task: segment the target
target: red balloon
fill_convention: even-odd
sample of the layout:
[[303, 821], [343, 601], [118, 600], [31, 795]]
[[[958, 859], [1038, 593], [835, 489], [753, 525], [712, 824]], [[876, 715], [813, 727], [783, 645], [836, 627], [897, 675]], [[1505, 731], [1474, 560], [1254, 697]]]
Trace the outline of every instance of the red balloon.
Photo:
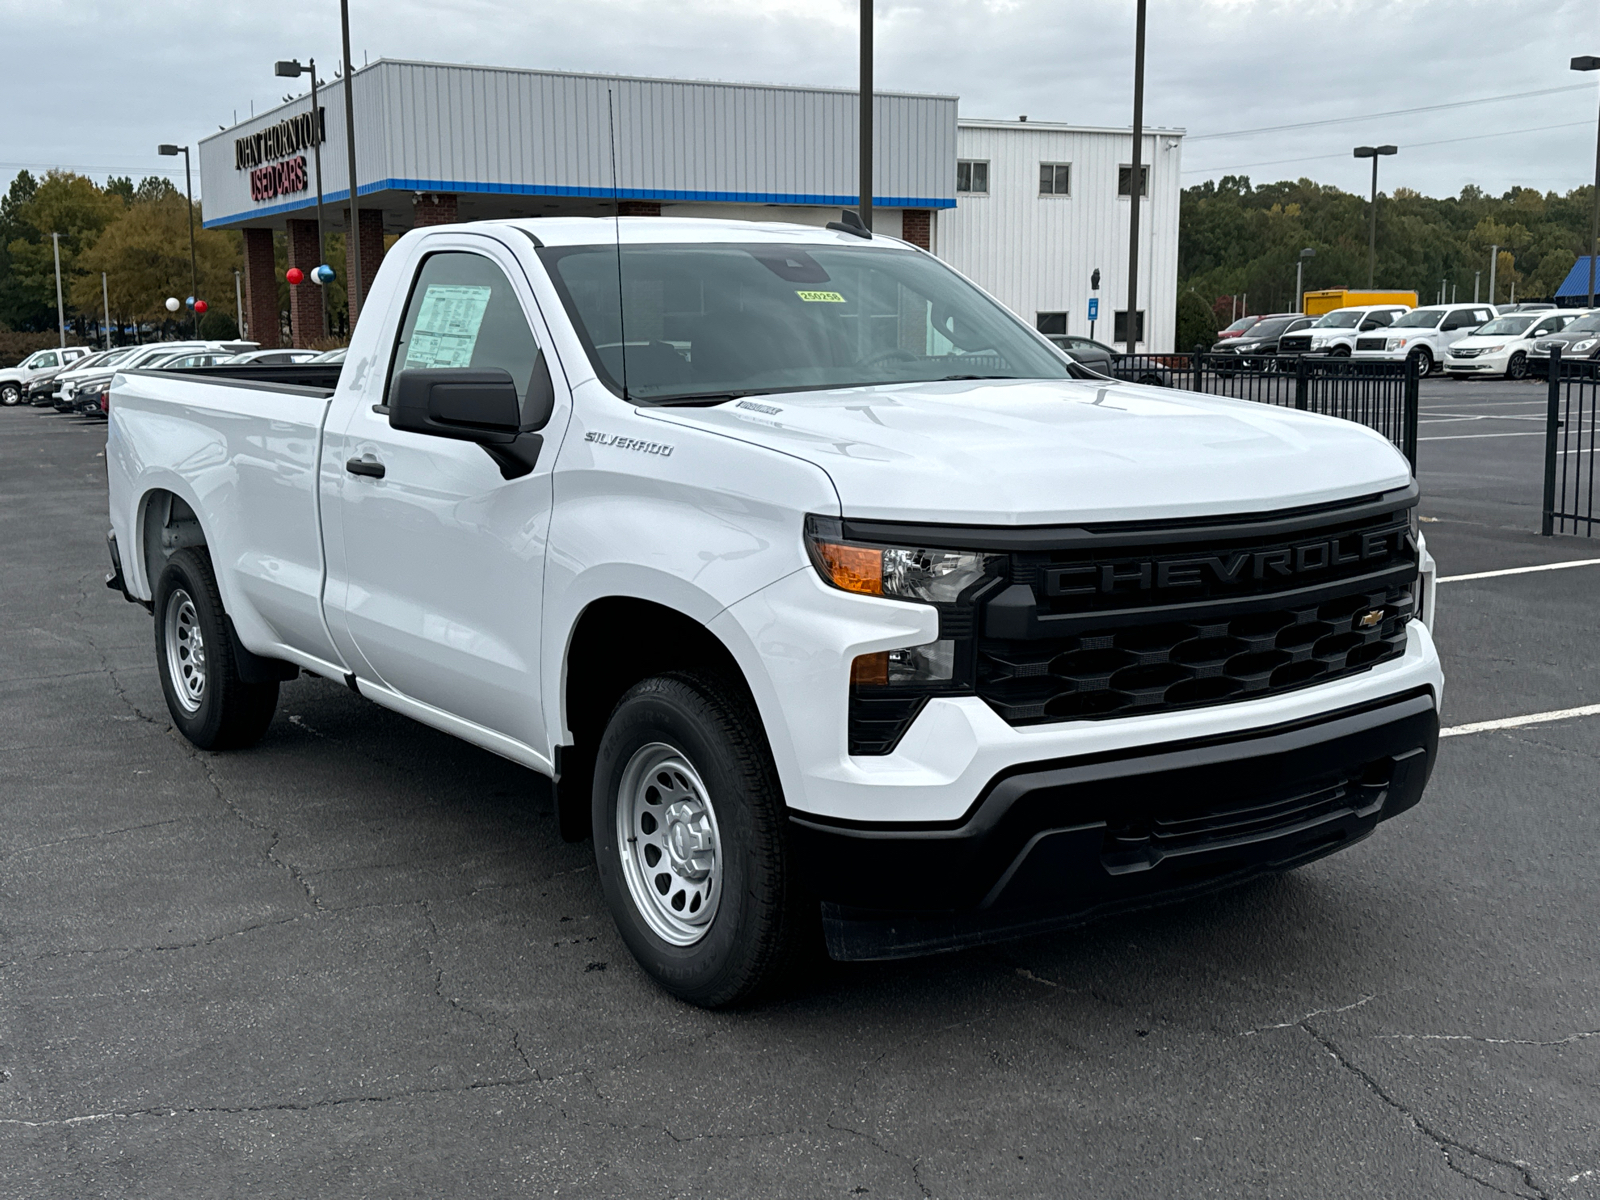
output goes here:
[[295, 267], [291, 267], [286, 272], [286, 281], [291, 285], [298, 285], [304, 280], [305, 276], [302, 270]]
[[197, 300], [194, 306], [194, 311], [198, 314], [204, 314], [208, 308], [207, 302], [203, 300]]

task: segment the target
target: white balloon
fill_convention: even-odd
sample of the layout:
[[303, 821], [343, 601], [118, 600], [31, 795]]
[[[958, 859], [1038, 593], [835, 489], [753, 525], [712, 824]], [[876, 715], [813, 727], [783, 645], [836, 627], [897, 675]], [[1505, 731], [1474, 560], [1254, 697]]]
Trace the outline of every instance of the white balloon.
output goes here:
[[176, 312], [181, 306], [181, 302], [175, 297], [169, 297], [165, 302], [166, 309], [170, 312]]

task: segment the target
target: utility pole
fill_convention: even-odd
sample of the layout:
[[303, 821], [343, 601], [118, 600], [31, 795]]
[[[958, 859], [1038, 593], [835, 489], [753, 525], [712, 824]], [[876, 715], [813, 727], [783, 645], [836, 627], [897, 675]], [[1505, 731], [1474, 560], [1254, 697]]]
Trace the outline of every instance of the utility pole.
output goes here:
[[355, 146], [351, 49], [348, 0], [341, 0], [341, 20], [344, 64], [343, 79], [350, 213], [350, 220], [347, 236], [350, 240], [352, 276], [347, 280], [347, 302], [352, 330], [364, 300], [358, 204], [358, 183]]
[[1478, 303], [1480, 298], [1479, 295], [1480, 282], [1482, 272], [1475, 269], [1474, 278], [1473, 302]]
[[108, 283], [107, 273], [102, 271], [102, 285], [105, 320], [105, 347], [108, 351], [111, 347], [111, 320], [109, 310]]
[[859, 98], [860, 120], [859, 147], [860, 151], [858, 211], [863, 225], [870, 231], [873, 225], [873, 101], [874, 93], [873, 70], [873, 0], [860, 0]]
[[233, 272], [235, 276], [236, 304], [236, 326], [241, 340], [245, 335], [245, 320], [242, 307], [242, 292], [240, 272], [236, 267]]
[[1304, 311], [1303, 271], [1306, 259], [1315, 256], [1315, 249], [1309, 247], [1301, 249], [1297, 262], [1296, 305], [1295, 311], [1303, 315]]
[[1370, 210], [1369, 223], [1369, 276], [1367, 285], [1370, 290], [1374, 286], [1377, 204], [1377, 178], [1379, 157], [1397, 154], [1397, 147], [1391, 144], [1381, 146], [1363, 146], [1355, 148], [1353, 152], [1354, 158], [1372, 158]]
[[66, 346], [65, 335], [64, 310], [59, 247], [59, 233], [52, 232], [55, 269], [56, 294], [58, 311], [59, 344], [62, 348]]
[[1497, 292], [1497, 277], [1498, 245], [1491, 245], [1491, 260], [1489, 270], [1489, 297], [1488, 302], [1493, 306]]
[[1142, 168], [1143, 110], [1147, 0], [1137, 0], [1136, 22], [1132, 151], [1129, 187], [1130, 209], [1130, 233], [1127, 313], [1126, 320], [1126, 353], [1135, 354], [1140, 332], [1138, 325], [1138, 280], [1140, 225], [1142, 202]]
[[[1597, 140], [1595, 180], [1591, 220], [1591, 241], [1588, 259], [1588, 285], [1587, 306], [1592, 310], [1595, 306], [1596, 257], [1600, 252], [1600, 123], [1597, 123]], [[1573, 57], [1570, 64], [1572, 71], [1590, 71], [1600, 69], [1600, 56], [1589, 55]]]

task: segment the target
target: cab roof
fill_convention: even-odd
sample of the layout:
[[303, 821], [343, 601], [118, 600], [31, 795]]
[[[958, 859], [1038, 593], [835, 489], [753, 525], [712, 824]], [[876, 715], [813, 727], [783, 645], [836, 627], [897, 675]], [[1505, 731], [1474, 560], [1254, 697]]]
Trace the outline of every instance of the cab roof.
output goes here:
[[537, 239], [544, 246], [608, 245], [620, 241], [623, 245], [740, 243], [803, 244], [830, 246], [910, 248], [910, 244], [881, 233], [869, 238], [813, 225], [777, 221], [755, 222], [724, 218], [646, 217], [561, 217], [521, 218], [473, 223], [490, 227], [512, 226]]

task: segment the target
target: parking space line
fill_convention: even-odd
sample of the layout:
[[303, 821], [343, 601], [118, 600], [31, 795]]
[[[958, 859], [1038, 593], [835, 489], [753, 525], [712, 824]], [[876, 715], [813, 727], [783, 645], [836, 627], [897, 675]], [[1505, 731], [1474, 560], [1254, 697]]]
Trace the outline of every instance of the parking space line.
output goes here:
[[1426, 437], [1419, 437], [1417, 441], [1470, 440], [1496, 438], [1545, 436], [1545, 431], [1528, 431], [1526, 432], [1511, 432], [1468, 435], [1442, 435]]
[[1512, 728], [1589, 716], [1600, 715], [1600, 704], [1579, 707], [1493, 720], [1477, 722], [1441, 729], [1440, 738], [1466, 735], [1481, 732]]
[[1567, 569], [1576, 567], [1600, 565], [1600, 558], [1581, 560], [1572, 560], [1548, 564], [1542, 564], [1442, 577], [1436, 579], [1436, 583], [1456, 582]]
[[1422, 419], [1423, 423], [1448, 423], [1466, 421], [1502, 420], [1525, 421], [1543, 421], [1548, 419], [1543, 415], [1489, 414], [1478, 414], [1474, 415], [1445, 413], [1423, 414]]

